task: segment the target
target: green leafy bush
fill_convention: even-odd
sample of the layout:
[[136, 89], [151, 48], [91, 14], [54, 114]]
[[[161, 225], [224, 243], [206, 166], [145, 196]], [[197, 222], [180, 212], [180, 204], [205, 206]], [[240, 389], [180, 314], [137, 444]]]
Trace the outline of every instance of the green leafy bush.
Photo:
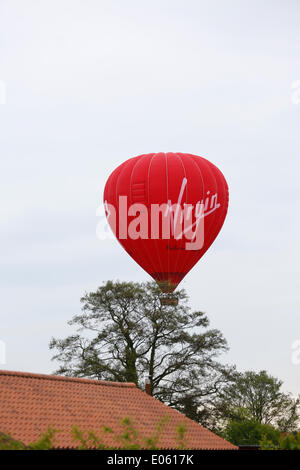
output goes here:
[[300, 432], [296, 433], [282, 433], [279, 438], [277, 444], [274, 444], [268, 440], [264, 435], [264, 437], [260, 443], [260, 448], [263, 450], [300, 450]]
[[242, 445], [260, 445], [260, 442], [264, 439], [273, 445], [277, 445], [280, 436], [280, 432], [273, 427], [269, 425], [260, 423], [256, 421], [252, 420], [239, 421], [231, 420], [227, 425], [223, 434], [223, 437], [232, 443], [239, 446]]

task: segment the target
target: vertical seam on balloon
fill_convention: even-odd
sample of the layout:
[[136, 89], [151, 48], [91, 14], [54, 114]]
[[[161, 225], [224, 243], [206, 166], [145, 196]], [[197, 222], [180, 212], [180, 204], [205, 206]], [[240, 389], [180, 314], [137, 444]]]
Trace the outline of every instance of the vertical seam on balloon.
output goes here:
[[[181, 250], [176, 250], [178, 251], [174, 266], [174, 270], [175, 274], [177, 272], [177, 268], [179, 260], [180, 260]], [[176, 156], [179, 160], [180, 161], [184, 171], [185, 179], [186, 177], [186, 170], [184, 165], [183, 160], [180, 154], [179, 153], [175, 153]], [[185, 202], [187, 202], [187, 188], [188, 184], [187, 182], [185, 189]]]
[[[125, 163], [122, 169], [121, 167], [121, 169], [117, 177], [115, 188], [115, 204], [117, 209], [118, 207], [118, 220], [119, 218], [119, 206], [117, 198], [117, 190], [120, 177], [122, 173], [126, 167]], [[116, 235], [117, 240], [120, 244], [122, 247], [122, 245], [119, 239], [120, 226], [119, 219], [118, 222], [116, 225], [117, 228], [118, 226], [118, 232]]]
[[123, 167], [119, 173], [117, 178], [115, 190], [115, 201], [117, 204], [117, 189], [120, 177], [122, 174], [126, 169], [128, 165], [131, 161], [133, 159], [130, 159], [125, 162], [124, 161]]
[[[121, 171], [121, 165], [119, 165], [109, 177], [106, 183], [103, 196], [103, 204], [106, 201], [112, 200], [113, 204], [116, 210], [116, 190], [115, 192], [116, 185], [114, 185], [114, 187], [110, 194], [109, 186], [108, 184], [113, 178], [115, 176], [116, 181]], [[117, 241], [119, 242], [117, 235], [117, 226], [116, 224], [116, 229], [115, 233], [109, 223], [106, 214], [106, 219]], [[111, 194], [111, 197], [107, 197], [110, 196]]]
[[[133, 174], [135, 169], [137, 165], [141, 160], [141, 159], [147, 155], [143, 154], [138, 158], [131, 171], [130, 180], [130, 204], [131, 206], [133, 202], [132, 193], [132, 184]], [[151, 260], [151, 255], [149, 255], [147, 250], [142, 248], [142, 252], [139, 250], [137, 250], [137, 252], [142, 260], [143, 256], [144, 256], [148, 259], [147, 260], [149, 263], [150, 268], [153, 268], [152, 259]], [[131, 240], [131, 247], [133, 243]], [[148, 236], [149, 238], [149, 234], [148, 232]], [[149, 227], [148, 230], [149, 232]]]
[[[148, 166], [148, 170], [146, 179], [147, 187], [147, 199], [148, 205], [147, 212], [149, 209], [150, 202], [149, 199], [149, 168], [153, 158], [155, 154], [152, 156]], [[155, 267], [153, 263], [153, 258], [151, 255], [150, 251], [149, 250], [149, 255], [147, 250], [145, 250], [147, 253], [147, 257], [149, 262], [149, 266], [152, 272], [155, 272]], [[151, 240], [151, 233], [149, 239], [149, 230], [151, 230], [151, 217], [150, 220], [150, 225], [149, 222], [149, 212], [148, 215], [148, 241]], [[150, 209], [150, 218], [151, 216], [151, 207]], [[143, 155], [146, 156], [148, 155]]]
[[[206, 164], [207, 164], [207, 166], [209, 170], [209, 171], [213, 178], [215, 182], [216, 190], [217, 194], [219, 194], [219, 188], [218, 183], [213, 172], [211, 167], [211, 163], [207, 161], [207, 163], [206, 163], [206, 159], [204, 159]], [[212, 226], [215, 225], [215, 222], [214, 222], [210, 225]], [[216, 213], [214, 213], [214, 220], [215, 220]], [[214, 241], [212, 240], [210, 244]], [[211, 240], [211, 237], [208, 239]]]
[[[223, 188], [226, 195], [226, 205], [221, 213], [223, 214], [223, 218], [222, 222], [219, 226], [218, 232], [212, 240], [209, 246], [213, 243], [220, 231], [224, 223], [226, 216], [228, 208], [229, 202], [229, 195], [228, 186], [224, 176], [220, 170], [216, 167], [216, 173], [218, 173], [219, 177], [218, 179]], [[217, 181], [217, 187], [219, 191], [219, 184]]]
[[[211, 173], [212, 173], [215, 180], [216, 185], [216, 189], [218, 196], [219, 194], [219, 185], [214, 173], [212, 171], [211, 167], [209, 167]], [[209, 239], [210, 243], [208, 247], [213, 243], [219, 232], [218, 230], [214, 237], [213, 239], [212, 237]], [[215, 226], [218, 226], [218, 223], [214, 223]], [[216, 214], [216, 212], [214, 215], [215, 218]]]
[[[115, 192], [116, 192], [115, 201], [117, 205], [118, 209], [118, 218], [119, 216], [119, 205], [117, 201], [117, 190], [120, 177], [125, 170], [129, 163], [130, 163], [131, 159], [130, 159], [126, 162], [125, 161], [124, 166], [119, 173], [118, 177], [117, 178]], [[123, 248], [124, 248], [118, 237], [117, 238], [117, 239]], [[120, 228], [119, 223], [118, 221], [118, 226], [120, 232]], [[128, 226], [127, 228], [127, 236], [128, 234]], [[126, 219], [127, 217], [128, 213], [127, 215], [126, 213]], [[127, 254], [129, 253], [125, 250], [127, 253]], [[128, 222], [128, 219], [127, 220]], [[119, 233], [118, 234], [119, 236]]]
[[142, 155], [140, 155], [137, 159], [135, 163], [132, 168], [130, 178], [130, 204], [131, 206], [133, 201], [132, 194], [132, 182], [134, 170], [137, 164], [139, 163], [140, 159], [144, 157], [146, 155], [144, 154]]
[[[130, 202], [129, 207], [131, 206], [133, 202], [132, 193], [132, 182], [134, 170], [136, 166], [140, 160], [145, 155], [142, 155], [137, 158], [137, 159], [131, 170], [129, 185], [130, 193]], [[141, 260], [143, 257], [143, 252], [141, 253], [137, 248], [138, 245], [136, 243], [135, 248], [135, 250]], [[133, 247], [134, 245], [134, 241], [130, 239], [130, 246]], [[142, 258], [141, 256], [142, 253]], [[128, 228], [127, 229], [128, 231]]]
[[[204, 180], [201, 169], [199, 167], [195, 161], [193, 157], [195, 156], [189, 154], [187, 155], [186, 155], [190, 160], [196, 167], [200, 175], [200, 176], [202, 183], [202, 187], [203, 201], [204, 199], [204, 190], [205, 186], [204, 184]], [[182, 269], [182, 263], [180, 266], [180, 269]]]
[[[148, 191], [148, 203], [150, 206], [150, 200], [149, 196], [150, 192], [150, 171], [153, 159], [157, 154], [158, 153], [154, 153], [149, 164], [148, 171], [147, 179]], [[155, 239], [153, 239], [155, 249], [159, 263], [159, 266], [162, 273], [163, 269], [160, 258], [158, 246], [157, 248], [157, 240]], [[151, 223], [151, 206], [150, 208], [150, 225]], [[155, 265], [154, 268], [153, 272], [155, 272]], [[151, 238], [151, 235], [150, 236]]]
[[[119, 206], [117, 202], [117, 189], [119, 180], [121, 175], [126, 168], [131, 159], [130, 159], [125, 162], [123, 168], [122, 167], [117, 177], [117, 179], [115, 187], [115, 203], [118, 208], [118, 218], [119, 216]], [[122, 247], [124, 250], [124, 248], [118, 237], [119, 233], [115, 235], [118, 242]], [[118, 231], [120, 230], [119, 221], [118, 222]], [[128, 252], [125, 250], [128, 255], [130, 256]]]
[[[215, 177], [214, 173], [212, 171], [211, 167], [211, 163], [207, 160], [205, 158], [201, 157], [205, 164], [208, 169], [208, 170], [212, 177], [215, 182], [215, 184], [217, 192], [218, 194], [218, 184]], [[208, 245], [205, 252], [206, 252], [211, 245], [214, 240], [214, 238]], [[210, 222], [212, 223], [208, 226], [211, 227], [214, 225], [214, 222]], [[215, 215], [217, 214], [213, 214], [214, 219], [212, 220], [215, 220]], [[211, 240], [210, 236], [209, 238], [209, 242]], [[204, 252], [202, 256], [205, 254]], [[205, 239], [204, 242], [205, 244]], [[206, 198], [206, 195], [205, 196]], [[205, 227], [204, 228], [205, 230]]]
[[[168, 195], [168, 170], [167, 157], [167, 153], [165, 153], [166, 170], [166, 180], [167, 196], [167, 205], [169, 200]], [[171, 249], [167, 250], [168, 256], [167, 255], [168, 263], [168, 275], [169, 277], [170, 269], [170, 250]], [[169, 282], [169, 279], [168, 280]]]
[[122, 172], [122, 168], [117, 177], [115, 189], [115, 203], [117, 206], [119, 211], [119, 207], [117, 203], [117, 189], [120, 176]]

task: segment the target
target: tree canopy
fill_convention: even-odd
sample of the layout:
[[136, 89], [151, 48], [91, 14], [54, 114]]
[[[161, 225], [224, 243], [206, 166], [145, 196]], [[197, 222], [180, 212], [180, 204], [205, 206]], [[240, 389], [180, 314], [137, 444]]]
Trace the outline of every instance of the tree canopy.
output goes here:
[[239, 446], [245, 445], [246, 446], [256, 445], [259, 446], [262, 441], [267, 441], [270, 446], [270, 442], [274, 447], [278, 445], [278, 443], [280, 436], [280, 431], [275, 429], [272, 425], [264, 424], [258, 422], [254, 420], [248, 420], [240, 421], [230, 420], [227, 424], [224, 432], [223, 437], [232, 443]]
[[232, 383], [225, 385], [220, 392], [215, 405], [221, 420], [232, 420], [235, 422], [254, 422], [274, 426], [284, 432], [291, 432], [297, 430], [299, 423], [299, 398], [293, 398], [289, 393], [285, 393], [282, 389], [283, 382], [263, 370], [259, 372], [249, 371], [242, 373], [237, 373], [235, 379]]
[[177, 291], [179, 302], [177, 306], [162, 305], [160, 301], [161, 292], [155, 283], [112, 282], [108, 281], [98, 288], [96, 292], [86, 293], [81, 300], [83, 312], [73, 317], [69, 324], [77, 327], [76, 333], [64, 339], [51, 339], [50, 348], [56, 350], [53, 360], [60, 362], [59, 374], [108, 380], [133, 382], [143, 389], [145, 377], [149, 377], [152, 394], [169, 405], [182, 409], [187, 400], [196, 407], [208, 397], [215, 395], [224, 384], [231, 380], [233, 368], [221, 364], [217, 358], [228, 349], [225, 339], [219, 330], [209, 328], [209, 321], [204, 312], [191, 310], [187, 304], [187, 296], [184, 290]]

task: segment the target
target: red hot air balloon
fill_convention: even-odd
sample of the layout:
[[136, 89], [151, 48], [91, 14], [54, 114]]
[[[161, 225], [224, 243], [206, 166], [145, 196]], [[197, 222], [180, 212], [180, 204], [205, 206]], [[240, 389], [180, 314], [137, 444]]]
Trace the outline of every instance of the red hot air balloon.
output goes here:
[[120, 243], [129, 254], [158, 283], [163, 293], [171, 293], [212, 244], [222, 227], [228, 209], [228, 188], [225, 178], [219, 169], [209, 161], [199, 156], [183, 153], [151, 153], [129, 159], [116, 168], [109, 177], [104, 190], [104, 203], [109, 224]]

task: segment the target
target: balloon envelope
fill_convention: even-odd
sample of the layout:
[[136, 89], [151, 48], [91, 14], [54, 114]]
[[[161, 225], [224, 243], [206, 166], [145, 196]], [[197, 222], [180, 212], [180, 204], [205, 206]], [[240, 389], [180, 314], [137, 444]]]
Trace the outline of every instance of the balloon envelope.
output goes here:
[[163, 292], [172, 292], [194, 265], [198, 262], [216, 238], [223, 224], [228, 209], [228, 188], [225, 178], [219, 169], [209, 161], [201, 157], [185, 153], [151, 153], [129, 159], [116, 168], [107, 180], [104, 192], [104, 203], [109, 223], [118, 240], [133, 259], [158, 282]]

